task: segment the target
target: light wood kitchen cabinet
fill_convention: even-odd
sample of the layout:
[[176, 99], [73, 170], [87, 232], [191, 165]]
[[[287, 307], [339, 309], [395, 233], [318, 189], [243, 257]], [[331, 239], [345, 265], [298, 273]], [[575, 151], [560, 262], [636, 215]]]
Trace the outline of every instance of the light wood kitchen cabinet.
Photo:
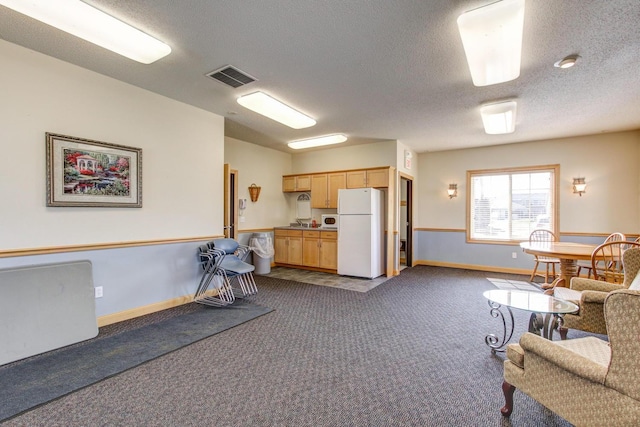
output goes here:
[[304, 231], [303, 233], [303, 261], [302, 265], [310, 267], [316, 267], [324, 269], [337, 270], [337, 232], [333, 231]]
[[365, 188], [369, 187], [380, 188], [388, 187], [389, 183], [389, 171], [388, 167], [383, 169], [359, 170], [346, 172], [346, 188]]
[[335, 173], [319, 174], [311, 176], [311, 208], [337, 208], [338, 190], [342, 188], [346, 188], [346, 172], [337, 172]]
[[321, 231], [320, 246], [320, 267], [333, 270], [337, 270], [338, 249], [337, 242], [337, 231]]
[[303, 239], [301, 230], [286, 230], [276, 229], [274, 232], [274, 247], [275, 251], [274, 258], [275, 263], [289, 264], [298, 265], [302, 265], [302, 253], [303, 249], [302, 244]]
[[302, 265], [306, 266], [315, 267], [319, 267], [320, 238], [320, 231], [303, 231], [303, 256]]
[[297, 175], [295, 176], [283, 176], [283, 192], [290, 192], [311, 191], [311, 175]]

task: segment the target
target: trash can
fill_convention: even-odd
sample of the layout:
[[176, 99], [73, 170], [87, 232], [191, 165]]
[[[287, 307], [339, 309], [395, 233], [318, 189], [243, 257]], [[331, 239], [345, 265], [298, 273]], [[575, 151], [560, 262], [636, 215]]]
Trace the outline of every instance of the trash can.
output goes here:
[[274, 249], [273, 240], [270, 233], [253, 233], [251, 238], [249, 244], [253, 252], [253, 264], [255, 268], [254, 273], [258, 275], [265, 275], [270, 273], [271, 259], [274, 255]]

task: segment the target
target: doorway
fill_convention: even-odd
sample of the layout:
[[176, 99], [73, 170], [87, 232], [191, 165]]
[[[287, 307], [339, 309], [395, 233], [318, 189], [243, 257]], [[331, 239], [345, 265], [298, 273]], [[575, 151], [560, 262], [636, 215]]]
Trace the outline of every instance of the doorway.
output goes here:
[[230, 168], [230, 164], [224, 164], [224, 236], [228, 238], [236, 239], [237, 233], [236, 225], [238, 222], [238, 171]]
[[412, 266], [412, 238], [413, 234], [412, 217], [412, 207], [413, 203], [412, 198], [412, 188], [413, 178], [400, 172], [399, 223], [399, 261], [400, 269]]

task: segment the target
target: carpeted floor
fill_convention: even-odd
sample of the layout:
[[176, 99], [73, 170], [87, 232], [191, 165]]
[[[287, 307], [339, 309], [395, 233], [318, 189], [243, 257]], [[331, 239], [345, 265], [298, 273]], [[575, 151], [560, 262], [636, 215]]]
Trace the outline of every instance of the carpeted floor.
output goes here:
[[216, 309], [196, 304], [190, 304], [172, 312], [179, 313], [163, 320], [158, 319], [138, 327], [130, 324], [128, 328], [118, 333], [103, 332], [95, 338], [51, 352], [49, 352], [0, 367], [1, 384], [0, 391], [0, 421], [24, 411], [95, 383], [207, 337], [271, 312], [271, 309], [239, 300], [231, 306], [220, 309]]
[[[485, 335], [498, 327], [481, 292], [494, 288], [486, 277], [522, 279], [518, 277], [471, 271], [423, 266], [406, 269], [398, 276], [365, 293], [353, 292], [260, 276], [256, 277], [259, 292], [254, 302], [275, 309], [272, 313], [210, 337], [68, 395], [8, 421], [2, 426], [215, 426], [564, 426], [571, 425], [522, 393], [516, 391], [514, 413], [508, 421], [498, 412], [504, 401], [501, 390], [503, 355], [492, 355], [484, 340]], [[528, 314], [514, 311], [516, 326], [515, 341], [527, 329]]]

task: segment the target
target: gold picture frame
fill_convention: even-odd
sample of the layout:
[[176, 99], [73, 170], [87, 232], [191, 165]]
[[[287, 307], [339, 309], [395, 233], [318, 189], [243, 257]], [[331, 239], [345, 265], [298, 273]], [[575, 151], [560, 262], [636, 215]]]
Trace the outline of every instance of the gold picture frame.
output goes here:
[[119, 207], [142, 208], [142, 149], [52, 133], [46, 133], [47, 185], [47, 207]]

